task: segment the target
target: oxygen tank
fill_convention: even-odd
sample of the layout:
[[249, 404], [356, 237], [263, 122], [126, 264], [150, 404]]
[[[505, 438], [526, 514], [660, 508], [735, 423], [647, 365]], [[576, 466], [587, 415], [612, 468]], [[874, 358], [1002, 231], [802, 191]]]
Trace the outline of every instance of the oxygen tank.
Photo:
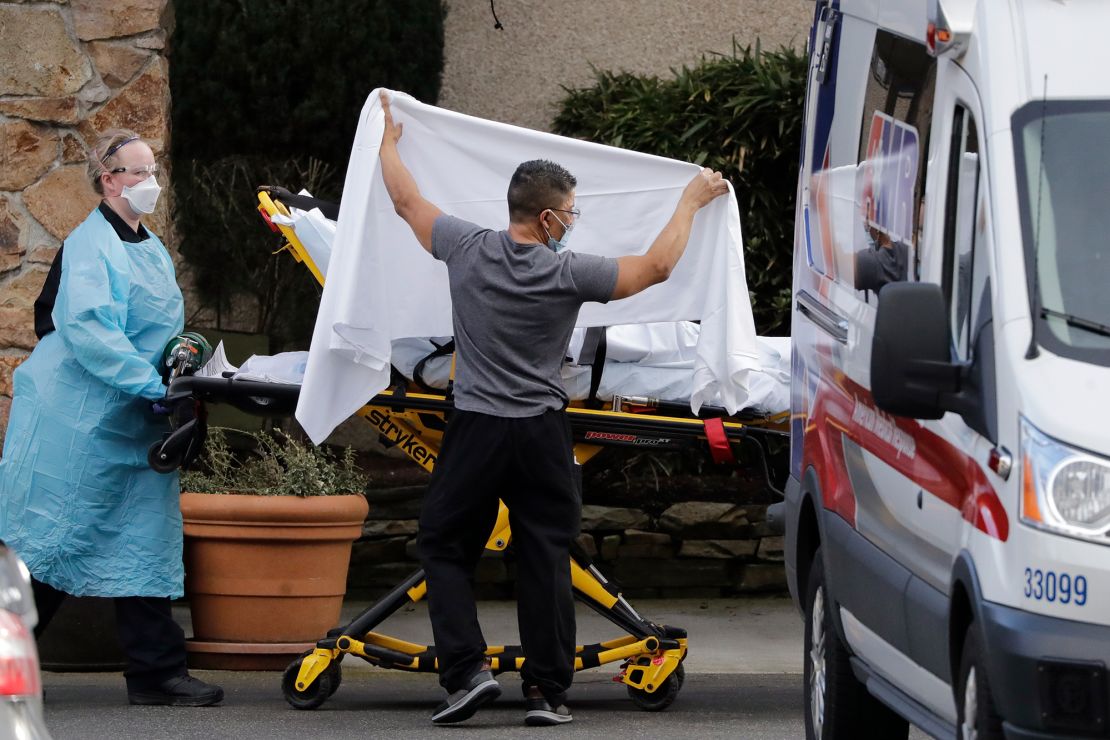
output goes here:
[[213, 348], [204, 336], [196, 332], [189, 331], [176, 335], [166, 345], [163, 351], [159, 368], [163, 380], [168, 384], [171, 379], [184, 375], [192, 375], [207, 363], [213, 354]]

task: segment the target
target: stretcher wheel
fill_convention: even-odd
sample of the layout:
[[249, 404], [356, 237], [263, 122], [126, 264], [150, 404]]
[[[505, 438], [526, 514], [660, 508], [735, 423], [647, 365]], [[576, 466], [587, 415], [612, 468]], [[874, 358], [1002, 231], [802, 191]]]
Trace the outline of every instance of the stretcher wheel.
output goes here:
[[329, 696], [334, 695], [339, 688], [342, 680], [342, 671], [340, 661], [334, 661], [330, 664], [327, 672], [331, 673], [331, 686]]
[[[152, 444], [148, 450], [148, 463], [152, 469], [159, 473], [169, 473], [178, 468], [183, 460], [183, 454], [162, 453], [163, 443], [161, 440]], [[167, 455], [163, 460], [162, 454]]]
[[306, 710], [318, 708], [338, 689], [342, 679], [340, 664], [336, 661], [331, 662], [328, 666], [306, 690], [300, 692], [296, 687], [296, 680], [305, 656], [304, 654], [291, 663], [284, 671], [282, 679], [282, 692], [287, 702], [295, 709]]
[[675, 669], [654, 692], [649, 692], [629, 686], [627, 687], [628, 695], [636, 706], [643, 710], [655, 712], [664, 710], [674, 702], [684, 683], [684, 666], [680, 663]]

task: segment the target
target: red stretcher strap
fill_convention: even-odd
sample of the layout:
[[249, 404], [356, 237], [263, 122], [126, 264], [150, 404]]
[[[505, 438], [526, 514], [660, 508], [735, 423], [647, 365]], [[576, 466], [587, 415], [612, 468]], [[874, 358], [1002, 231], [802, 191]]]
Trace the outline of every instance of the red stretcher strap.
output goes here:
[[712, 458], [714, 462], [718, 464], [735, 463], [735, 459], [721, 418], [704, 419], [704, 427]]
[[280, 233], [279, 228], [273, 223], [269, 214], [263, 205], [258, 204], [257, 209], [263, 219], [272, 232], [276, 233]]

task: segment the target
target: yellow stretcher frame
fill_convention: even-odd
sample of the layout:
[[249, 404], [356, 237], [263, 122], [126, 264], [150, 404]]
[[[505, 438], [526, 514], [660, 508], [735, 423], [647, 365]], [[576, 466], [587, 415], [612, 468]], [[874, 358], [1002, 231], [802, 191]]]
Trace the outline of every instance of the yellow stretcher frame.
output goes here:
[[[575, 671], [623, 660], [622, 668], [615, 680], [625, 684], [634, 703], [650, 712], [667, 708], [680, 691], [685, 676], [681, 664], [687, 653], [687, 635], [681, 628], [656, 625], [640, 616], [580, 551], [571, 558], [572, 585], [577, 598], [629, 633], [615, 639], [576, 647]], [[378, 624], [405, 604], [419, 602], [427, 593], [427, 583], [419, 570], [349, 624], [330, 633], [316, 647], [293, 662], [283, 675], [283, 694], [294, 708], [311, 709], [320, 706], [338, 687], [341, 676], [338, 662], [349, 653], [382, 667], [413, 671], [435, 672], [438, 667], [433, 647], [406, 642], [374, 631]], [[417, 464], [431, 473], [439, 454], [446, 401], [443, 395], [386, 391], [356, 412]], [[659, 427], [671, 434], [704, 438], [704, 420], [613, 411], [610, 405], [601, 409], [567, 408], [572, 423], [605, 425], [616, 420], [629, 426], [617, 434], [600, 432], [598, 438], [611, 442], [613, 437], [632, 437], [629, 443], [636, 444], [635, 429]], [[288, 209], [265, 188], [258, 189], [258, 209], [267, 223], [285, 239], [280, 249], [305, 265], [322, 286], [325, 278], [292, 228], [272, 221], [274, 215], [290, 216]], [[495, 672], [520, 670], [525, 659], [518, 646], [490, 646], [486, 653]], [[788, 419], [788, 412], [748, 422], [725, 421], [720, 424], [725, 434], [734, 439], [754, 425], [781, 432]], [[511, 539], [507, 506], [500, 501], [497, 521], [485, 548], [504, 551]], [[602, 449], [602, 445], [577, 441], [573, 449], [577, 463], [584, 464]]]

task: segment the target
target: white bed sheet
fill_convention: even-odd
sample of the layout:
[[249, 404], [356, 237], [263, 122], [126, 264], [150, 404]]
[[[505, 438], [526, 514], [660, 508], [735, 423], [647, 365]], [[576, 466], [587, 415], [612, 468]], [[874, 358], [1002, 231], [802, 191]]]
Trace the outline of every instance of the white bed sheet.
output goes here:
[[[482, 120], [427, 105], [401, 93], [376, 90], [370, 94], [361, 114], [346, 175], [329, 272], [315, 326], [306, 375], [296, 415], [309, 437], [318, 442], [388, 382], [392, 340], [414, 336], [435, 336], [453, 331], [446, 268], [420, 248], [407, 224], [397, 216], [381, 178], [378, 155], [385, 122], [378, 93], [391, 95], [393, 116], [406, 127], [399, 146], [403, 160], [427, 198], [448, 213], [487, 227], [506, 225], [505, 186], [521, 161], [543, 158], [559, 162], [577, 176], [576, 202], [584, 213], [569, 249], [611, 257], [642, 253], [665, 225], [689, 180], [701, 170], [697, 165]], [[698, 212], [690, 232], [689, 247], [669, 280], [623, 300], [583, 305], [577, 324], [583, 327], [684, 320], [700, 320], [702, 329], [693, 375], [692, 410], [718, 392], [724, 406], [733, 411], [748, 405], [747, 377], [759, 361], [744, 269], [741, 228], [735, 194], [731, 191]]]
[[[646, 396], [674, 402], [689, 402], [693, 392], [694, 372], [701, 325], [687, 321], [619, 325], [606, 328], [606, 362], [596, 399], [609, 403], [614, 396]], [[757, 337], [760, 367], [750, 372], [746, 408], [774, 414], [789, 409], [790, 337]], [[275, 217], [275, 221], [292, 227], [322, 272], [326, 274], [331, 255], [331, 242], [335, 234], [335, 223], [329, 220], [317, 209], [305, 212], [291, 207], [291, 218]], [[562, 369], [563, 383], [571, 400], [585, 400], [589, 394], [592, 367], [577, 364], [586, 332], [586, 328], [575, 328], [567, 350], [568, 361]], [[392, 364], [410, 380], [418, 362], [452, 339], [447, 337], [403, 338], [392, 341]], [[424, 381], [433, 388], [446, 389], [449, 377], [451, 357], [444, 356], [428, 360], [422, 373]], [[719, 394], [705, 400], [709, 405], [722, 406]], [[311, 195], [302, 189], [301, 195]]]

